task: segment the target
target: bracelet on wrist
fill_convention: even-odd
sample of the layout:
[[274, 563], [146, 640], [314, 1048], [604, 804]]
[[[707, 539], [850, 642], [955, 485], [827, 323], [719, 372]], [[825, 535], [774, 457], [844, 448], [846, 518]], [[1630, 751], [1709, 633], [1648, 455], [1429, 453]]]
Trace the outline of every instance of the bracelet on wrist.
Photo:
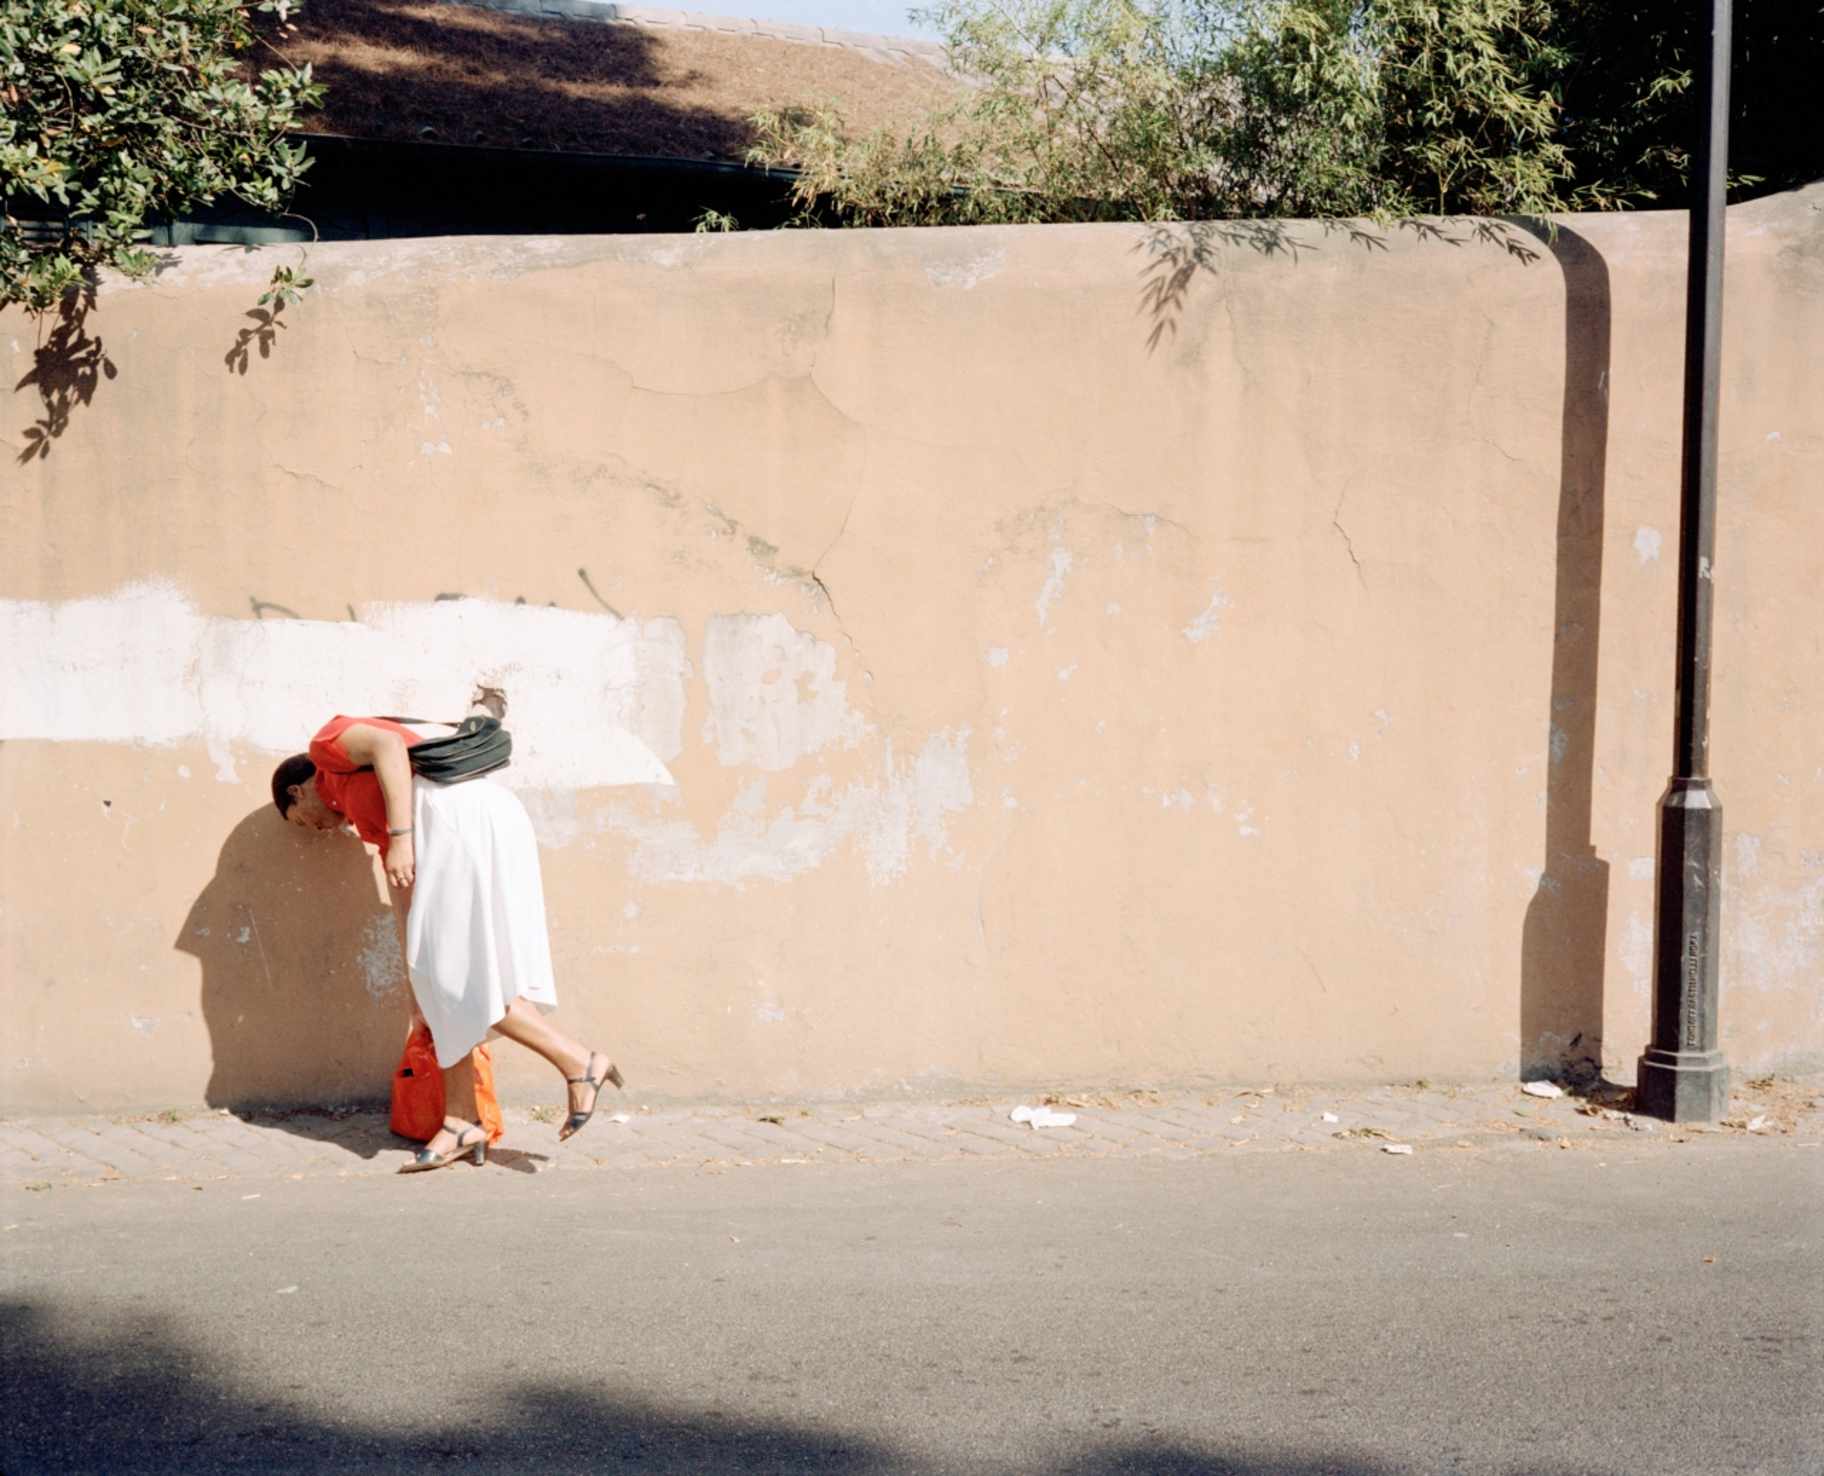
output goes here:
[[395, 837], [406, 836], [412, 834], [412, 827], [407, 827], [395, 829], [389, 828], [388, 833], [389, 837]]

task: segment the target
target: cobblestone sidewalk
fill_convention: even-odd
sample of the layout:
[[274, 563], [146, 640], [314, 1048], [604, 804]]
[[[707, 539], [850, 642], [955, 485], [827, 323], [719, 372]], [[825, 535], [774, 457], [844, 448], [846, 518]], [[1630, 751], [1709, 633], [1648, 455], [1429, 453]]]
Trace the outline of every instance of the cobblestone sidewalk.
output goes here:
[[[585, 1134], [559, 1148], [554, 1110], [507, 1112], [507, 1134], [490, 1161], [507, 1169], [629, 1172], [674, 1166], [713, 1170], [750, 1166], [1111, 1155], [1179, 1157], [1296, 1151], [1343, 1152], [1596, 1149], [1619, 1140], [1673, 1144], [1704, 1138], [1754, 1140], [1796, 1147], [1824, 1146], [1824, 1079], [1756, 1078], [1740, 1085], [1723, 1126], [1673, 1127], [1629, 1113], [1630, 1093], [1618, 1088], [1548, 1099], [1528, 1095], [1515, 1083], [1437, 1088], [1426, 1083], [1354, 1089], [1295, 1088], [1093, 1094], [1042, 1099], [1056, 1111], [1076, 1115], [1070, 1126], [1034, 1128], [1009, 1120], [1015, 1099], [648, 1110], [631, 1098], [605, 1102]], [[37, 1190], [128, 1181], [205, 1181], [393, 1173], [411, 1152], [378, 1111], [229, 1113], [225, 1110], [115, 1118], [0, 1120], [0, 1186]]]

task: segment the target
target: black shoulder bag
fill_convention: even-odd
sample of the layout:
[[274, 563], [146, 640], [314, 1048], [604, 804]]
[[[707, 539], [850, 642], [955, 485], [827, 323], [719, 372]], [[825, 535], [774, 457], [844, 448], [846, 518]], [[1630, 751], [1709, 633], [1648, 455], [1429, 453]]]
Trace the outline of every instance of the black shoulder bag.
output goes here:
[[[468, 780], [507, 766], [511, 758], [512, 740], [499, 719], [491, 716], [472, 715], [455, 724], [456, 732], [447, 736], [423, 739], [408, 747], [408, 757], [413, 773], [435, 782], [448, 784]], [[387, 716], [382, 720], [402, 724], [425, 723], [435, 720]]]

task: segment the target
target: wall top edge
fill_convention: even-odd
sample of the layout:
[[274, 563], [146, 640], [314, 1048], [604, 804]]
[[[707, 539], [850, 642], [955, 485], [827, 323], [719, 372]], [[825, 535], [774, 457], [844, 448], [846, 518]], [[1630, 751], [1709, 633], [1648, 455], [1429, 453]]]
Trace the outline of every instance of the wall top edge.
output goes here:
[[[458, 236], [274, 246], [252, 250], [200, 244], [163, 249], [157, 275], [138, 283], [104, 272], [103, 292], [163, 295], [183, 290], [264, 286], [276, 265], [300, 266], [326, 291], [354, 289], [410, 275], [503, 280], [549, 271], [612, 264], [683, 273], [698, 267], [720, 273], [749, 264], [780, 273], [829, 270], [833, 260], [849, 271], [925, 270], [936, 281], [973, 286], [1015, 266], [1051, 272], [1090, 267], [1100, 274], [1121, 257], [1151, 248], [1155, 255], [1198, 245], [1236, 272], [1293, 262], [1322, 269], [1354, 259], [1435, 251], [1436, 233], [1469, 250], [1448, 253], [1454, 261], [1472, 265], [1550, 255], [1540, 221], [1494, 219], [1480, 240], [1475, 219], [1451, 218], [1417, 225], [1308, 221], [1219, 221], [1158, 226], [1134, 223], [764, 231], [708, 234]], [[1581, 213], [1551, 218], [1562, 236], [1570, 233], [1619, 260], [1685, 252], [1686, 211]], [[1730, 250], [1776, 248], [1794, 239], [1824, 239], [1824, 181], [1730, 208]]]

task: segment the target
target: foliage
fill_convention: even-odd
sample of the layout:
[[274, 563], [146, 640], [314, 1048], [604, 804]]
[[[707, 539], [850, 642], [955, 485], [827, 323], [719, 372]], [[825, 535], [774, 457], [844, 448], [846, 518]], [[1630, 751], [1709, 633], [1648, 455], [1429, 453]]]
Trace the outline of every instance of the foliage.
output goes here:
[[759, 116], [753, 161], [799, 167], [798, 203], [855, 223], [1146, 219], [1536, 211], [1554, 206], [1566, 168], [1545, 86], [1557, 55], [1536, 39], [1546, 0], [946, 0], [929, 15], [945, 29], [953, 69], [970, 80], [970, 96], [918, 136], [849, 138], [831, 109], [787, 110]]
[[[752, 162], [801, 170], [794, 194], [802, 219], [873, 225], [996, 222], [1518, 214], [1682, 201], [1691, 107], [1689, 8], [1636, 0], [943, 0], [925, 15], [945, 31], [953, 70], [969, 84], [965, 99], [913, 135], [851, 137], [833, 108], [801, 107], [759, 115]], [[1738, 0], [1733, 155], [1737, 174], [1789, 186], [1824, 173], [1824, 7], [1813, 0]]]
[[[318, 105], [322, 93], [307, 68], [278, 67], [249, 78], [242, 59], [257, 39], [252, 0], [5, 0], [0, 15], [0, 303], [19, 302], [36, 311], [50, 307], [103, 265], [141, 276], [153, 270], [153, 257], [144, 247], [146, 223], [230, 196], [262, 210], [281, 212], [309, 164], [304, 147], [285, 138], [302, 110]], [[283, 35], [291, 0], [264, 0], [256, 9], [274, 15]], [[21, 217], [50, 227], [27, 233]]]
[[[1586, 209], [1638, 205], [1681, 209], [1688, 201], [1689, 146], [1697, 123], [1691, 80], [1698, 37], [1695, 7], [1644, 0], [1559, 0], [1559, 27], [1568, 56], [1556, 88], [1563, 110], [1560, 134], [1575, 173], [1575, 202]], [[1824, 5], [1818, 0], [1734, 0], [1730, 136], [1731, 199], [1796, 187], [1824, 176]]]

